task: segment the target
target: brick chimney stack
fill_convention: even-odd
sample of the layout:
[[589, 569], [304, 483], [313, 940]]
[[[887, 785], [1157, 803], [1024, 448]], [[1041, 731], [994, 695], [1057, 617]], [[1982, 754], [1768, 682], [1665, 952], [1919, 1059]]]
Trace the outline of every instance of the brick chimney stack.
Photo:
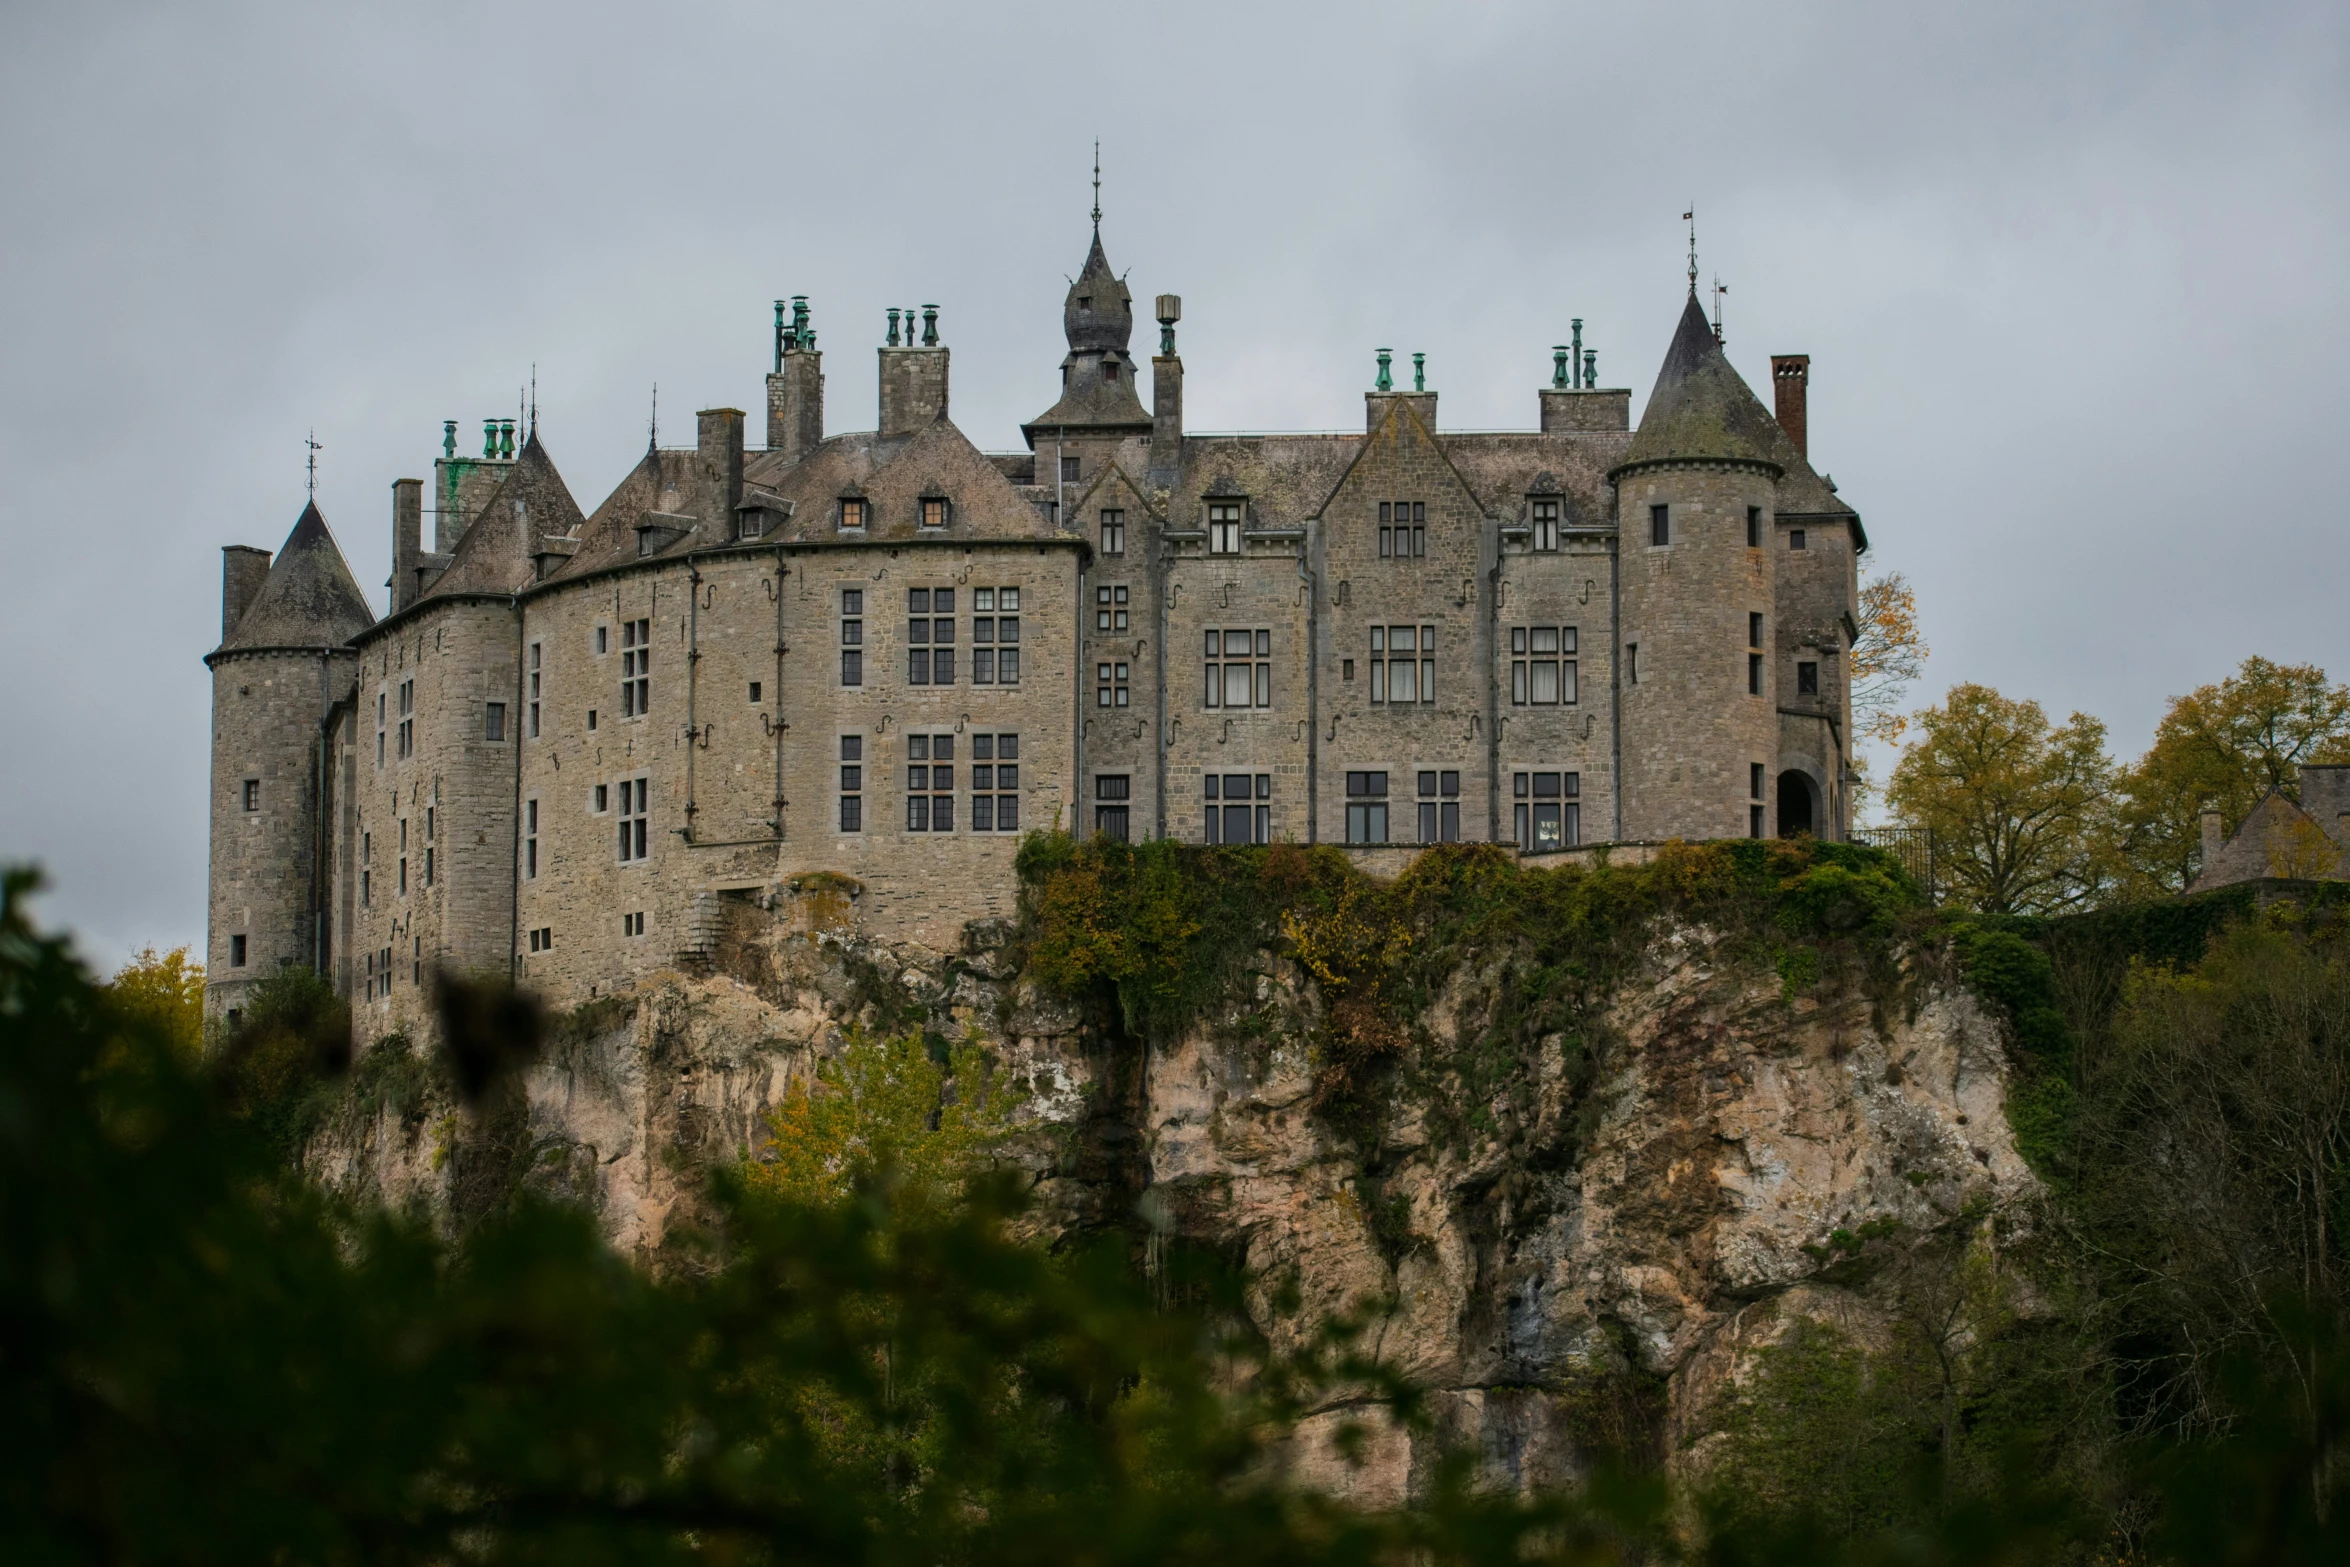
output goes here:
[[1807, 429], [1807, 399], [1809, 355], [1772, 355], [1776, 418], [1800, 454], [1808, 458]]

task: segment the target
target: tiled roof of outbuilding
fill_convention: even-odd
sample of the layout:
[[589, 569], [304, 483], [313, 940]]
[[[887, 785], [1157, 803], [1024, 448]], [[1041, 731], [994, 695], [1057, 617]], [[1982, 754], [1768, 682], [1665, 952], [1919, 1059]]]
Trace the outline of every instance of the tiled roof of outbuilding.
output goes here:
[[1780, 465], [1779, 451], [1786, 438], [1773, 415], [1759, 402], [1724, 356], [1694, 292], [1689, 299], [1624, 461], [1625, 465], [1672, 459], [1740, 460]]
[[260, 590], [231, 633], [223, 641], [220, 651], [340, 646], [367, 630], [376, 621], [313, 499], [306, 507], [275, 558]]

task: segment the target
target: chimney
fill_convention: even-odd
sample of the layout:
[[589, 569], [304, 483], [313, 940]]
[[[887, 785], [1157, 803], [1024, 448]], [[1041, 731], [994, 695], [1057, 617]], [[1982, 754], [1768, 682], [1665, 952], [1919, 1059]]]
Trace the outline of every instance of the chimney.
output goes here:
[[915, 342], [913, 309], [905, 310], [904, 346], [898, 346], [897, 313], [893, 310], [889, 343], [879, 349], [879, 435], [885, 438], [916, 432], [947, 413], [949, 350], [938, 345], [936, 305], [924, 306], [925, 329], [920, 345]]
[[704, 537], [732, 538], [735, 527], [734, 509], [742, 497], [746, 417], [743, 411], [727, 408], [701, 410], [697, 414], [697, 453], [703, 478], [716, 484], [715, 517], [705, 505], [699, 519], [705, 524]]
[[2338, 835], [2342, 829], [2341, 818], [2350, 812], [2350, 765], [2301, 765], [2298, 775], [2299, 802], [2303, 810], [2331, 835]]
[[2202, 875], [2206, 877], [2213, 873], [2225, 842], [2220, 811], [2207, 809], [2200, 814], [2200, 824]]
[[262, 587], [271, 566], [270, 551], [248, 546], [228, 546], [224, 548], [224, 564], [222, 608], [222, 642], [226, 642]]
[[1168, 294], [1156, 298], [1156, 317], [1161, 328], [1160, 352], [1153, 359], [1154, 378], [1152, 412], [1153, 426], [1148, 476], [1152, 484], [1171, 487], [1179, 478], [1181, 464], [1183, 367], [1175, 347], [1175, 327], [1181, 315], [1181, 301], [1178, 295]]
[[419, 557], [421, 553], [422, 479], [399, 479], [392, 483], [393, 520], [392, 535], [393, 569], [389, 610], [396, 613], [415, 601], [419, 592]]
[[1772, 355], [1772, 365], [1777, 419], [1799, 453], [1808, 459], [1807, 420], [1808, 354]]
[[823, 440], [823, 377], [806, 296], [793, 296], [789, 323], [779, 321], [775, 371], [768, 378], [768, 448], [793, 462], [804, 456]]

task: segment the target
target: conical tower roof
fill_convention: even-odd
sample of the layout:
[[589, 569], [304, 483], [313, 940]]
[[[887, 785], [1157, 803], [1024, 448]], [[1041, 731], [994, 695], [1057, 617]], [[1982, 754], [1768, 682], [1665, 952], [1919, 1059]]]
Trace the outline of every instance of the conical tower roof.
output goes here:
[[1678, 460], [1741, 460], [1781, 468], [1778, 454], [1783, 436], [1773, 415], [1757, 399], [1723, 354], [1695, 294], [1691, 293], [1625, 459], [1617, 471], [1648, 462]]
[[220, 651], [343, 646], [376, 622], [313, 498], [286, 539], [253, 601], [221, 646]]
[[1071, 286], [1065, 301], [1064, 327], [1071, 352], [1126, 351], [1133, 329], [1133, 307], [1128, 287], [1113, 273], [1107, 260], [1097, 224], [1085, 265]]

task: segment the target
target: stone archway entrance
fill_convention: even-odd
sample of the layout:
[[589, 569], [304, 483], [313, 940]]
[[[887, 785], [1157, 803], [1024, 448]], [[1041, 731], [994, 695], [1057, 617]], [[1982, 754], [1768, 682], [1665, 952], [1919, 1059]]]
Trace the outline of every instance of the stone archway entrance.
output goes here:
[[1812, 779], [1801, 770], [1789, 769], [1779, 775], [1777, 786], [1778, 836], [1817, 836], [1819, 828], [1816, 793]]

